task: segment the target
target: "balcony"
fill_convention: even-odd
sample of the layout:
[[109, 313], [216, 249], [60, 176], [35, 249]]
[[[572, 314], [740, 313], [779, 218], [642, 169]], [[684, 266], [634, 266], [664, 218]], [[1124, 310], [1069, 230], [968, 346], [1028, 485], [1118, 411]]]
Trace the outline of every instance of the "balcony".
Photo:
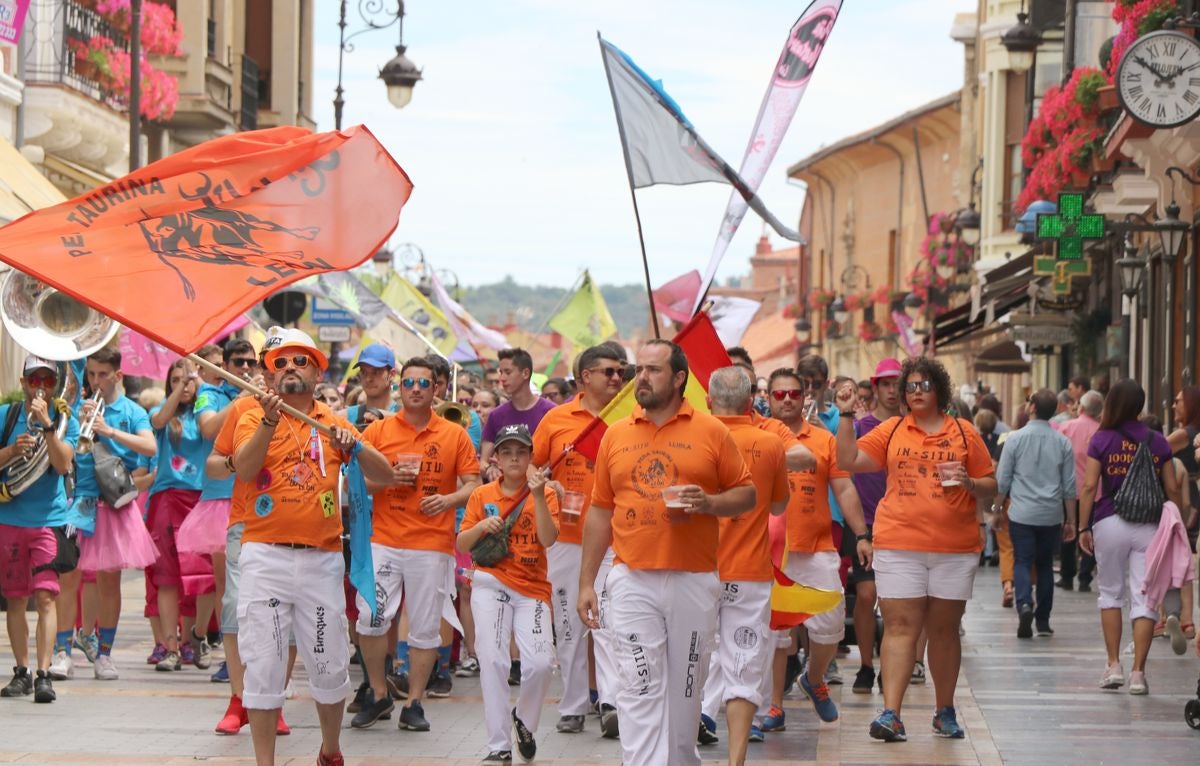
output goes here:
[[236, 127], [233, 105], [233, 71], [213, 57], [192, 54], [178, 57], [154, 57], [153, 64], [177, 79], [179, 84], [179, 97], [174, 116], [164, 125], [178, 131], [225, 132]]

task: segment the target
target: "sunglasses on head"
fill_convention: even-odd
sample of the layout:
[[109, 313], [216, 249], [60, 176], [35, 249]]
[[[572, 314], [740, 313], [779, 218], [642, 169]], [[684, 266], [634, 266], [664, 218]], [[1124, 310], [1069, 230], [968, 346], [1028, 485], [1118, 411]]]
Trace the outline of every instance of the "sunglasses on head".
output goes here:
[[411, 389], [416, 386], [423, 390], [429, 389], [432, 385], [432, 381], [428, 379], [403, 378], [402, 385], [405, 389]]
[[624, 367], [616, 366], [618, 367], [597, 367], [589, 368], [589, 371], [603, 374], [606, 378], [623, 375]]
[[771, 396], [777, 401], [783, 401], [788, 398], [799, 401], [803, 397], [804, 393], [802, 389], [780, 389], [771, 392]]
[[928, 393], [933, 389], [933, 383], [929, 379], [916, 382], [905, 382], [905, 392], [909, 394], [917, 392], [919, 389], [921, 392]]
[[311, 358], [305, 354], [290, 356], [277, 356], [271, 361], [272, 367], [276, 370], [281, 370], [285, 369], [289, 361], [297, 368], [300, 369], [307, 367], [311, 362]]
[[257, 360], [250, 358], [233, 358], [229, 360], [229, 364], [235, 367], [251, 368], [257, 366]]

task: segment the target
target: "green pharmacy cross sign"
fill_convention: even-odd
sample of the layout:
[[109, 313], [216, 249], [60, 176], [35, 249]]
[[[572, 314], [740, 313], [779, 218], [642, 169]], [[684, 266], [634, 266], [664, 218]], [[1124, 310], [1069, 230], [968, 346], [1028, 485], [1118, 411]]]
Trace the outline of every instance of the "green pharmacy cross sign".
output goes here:
[[1084, 257], [1083, 248], [1085, 240], [1102, 239], [1105, 234], [1105, 217], [1098, 214], [1084, 214], [1083, 209], [1083, 195], [1078, 193], [1059, 194], [1057, 214], [1038, 214], [1037, 219], [1037, 238], [1054, 240], [1054, 254], [1050, 256], [1039, 256], [1034, 258], [1034, 274], [1038, 276], [1053, 276], [1053, 293], [1065, 294], [1070, 292], [1072, 279], [1076, 276], [1086, 276], [1091, 274], [1091, 262]]

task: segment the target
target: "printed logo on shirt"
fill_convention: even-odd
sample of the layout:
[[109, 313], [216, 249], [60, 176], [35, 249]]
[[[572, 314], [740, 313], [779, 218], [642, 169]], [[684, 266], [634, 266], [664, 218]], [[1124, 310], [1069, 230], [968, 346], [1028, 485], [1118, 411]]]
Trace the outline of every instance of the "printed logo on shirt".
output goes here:
[[273, 478], [271, 473], [267, 468], [262, 468], [256, 478], [255, 485], [258, 490], [262, 491], [268, 489], [270, 486]]
[[320, 496], [320, 501], [324, 518], [332, 518], [337, 512], [337, 506], [332, 491], [325, 491]]
[[209, 394], [206, 392], [197, 395], [194, 405], [194, 412], [200, 413], [209, 401]]
[[254, 508], [257, 516], [261, 518], [270, 514], [273, 509], [273, 498], [267, 494], [262, 494], [257, 497]]
[[651, 450], [641, 455], [635, 464], [632, 473], [632, 479], [635, 491], [644, 498], [650, 500], [656, 500], [660, 498], [662, 489], [677, 483], [678, 471], [669, 453], [661, 450]]
[[493, 503], [485, 503], [483, 507], [485, 517], [491, 517], [499, 515], [499, 509], [497, 505]]

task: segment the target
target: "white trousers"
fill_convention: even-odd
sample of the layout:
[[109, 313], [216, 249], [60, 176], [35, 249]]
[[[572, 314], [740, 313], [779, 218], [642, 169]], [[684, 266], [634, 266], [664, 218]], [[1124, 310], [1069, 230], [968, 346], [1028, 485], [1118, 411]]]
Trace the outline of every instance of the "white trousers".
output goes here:
[[[840, 592], [844, 589], [839, 575], [840, 555], [833, 551], [819, 551], [814, 553], [788, 553], [785, 571], [786, 576], [794, 582], [813, 588]], [[845, 637], [845, 601], [843, 596], [834, 609], [817, 615], [812, 615], [805, 620], [804, 625], [812, 642], [824, 645], [838, 644]]]
[[[582, 549], [580, 545], [572, 543], [557, 543], [547, 549], [549, 578], [552, 586], [556, 649], [563, 685], [563, 690], [558, 708], [560, 716], [583, 715], [587, 712], [589, 693], [588, 635], [591, 634], [596, 645], [597, 683], [602, 686], [615, 672], [611, 644], [603, 630], [592, 632], [584, 625], [577, 612], [579, 579]], [[611, 568], [613, 554], [609, 549], [595, 581], [596, 592], [603, 602], [604, 579]], [[607, 699], [601, 694], [601, 699], [613, 705], [611, 692]]]
[[241, 584], [238, 596], [239, 654], [245, 667], [243, 703], [247, 709], [278, 709], [284, 704], [289, 636], [294, 635], [298, 652], [308, 672], [311, 695], [318, 704], [342, 704], [350, 692], [348, 624], [345, 614], [345, 598], [343, 586], [344, 565], [342, 553], [314, 549], [294, 549], [262, 543], [244, 543], [240, 555]]
[[1093, 534], [1097, 572], [1096, 577], [1099, 591], [1098, 604], [1101, 609], [1112, 608], [1121, 609], [1128, 599], [1130, 620], [1141, 618], [1158, 620], [1156, 605], [1148, 605], [1141, 587], [1145, 576], [1147, 550], [1157, 530], [1157, 524], [1132, 524], [1112, 514], [1095, 524]]
[[402, 595], [409, 622], [408, 645], [417, 649], [437, 649], [441, 646], [440, 631], [443, 614], [451, 596], [453, 557], [438, 551], [393, 548], [372, 542], [371, 547], [374, 567], [377, 615], [373, 620], [370, 606], [360, 593], [355, 596], [359, 614], [356, 628], [360, 635], [377, 636], [385, 635], [401, 606]]
[[598, 595], [600, 616], [600, 630], [591, 630], [596, 668], [598, 702], [602, 705], [617, 706], [617, 695], [619, 666], [616, 647], [611, 627], [611, 598], [607, 581], [614, 564], [614, 553], [610, 547], [606, 552], [596, 577], [595, 586]]
[[633, 570], [620, 563], [611, 570], [606, 583], [611, 600], [611, 626], [619, 664], [618, 675], [617, 705], [622, 721], [634, 724], [622, 727], [621, 742], [625, 766], [698, 766], [701, 762], [695, 741], [701, 706], [703, 676], [707, 668], [715, 627], [720, 584], [715, 572], [698, 573], [669, 570]]
[[757, 707], [762, 703], [763, 678], [775, 649], [775, 633], [769, 629], [771, 582], [730, 581], [721, 583], [722, 590], [718, 613], [717, 645], [711, 656], [707, 679], [704, 684], [703, 713], [715, 719], [722, 703], [735, 699], [748, 700]]
[[521, 660], [521, 683], [516, 707], [517, 715], [531, 732], [536, 732], [552, 673], [553, 647], [550, 609], [548, 604], [521, 594], [509, 588], [489, 573], [477, 570], [473, 578], [471, 608], [476, 630], [475, 646], [479, 667], [489, 752], [511, 750], [512, 708], [508, 681], [510, 666], [510, 636], [515, 637]]

